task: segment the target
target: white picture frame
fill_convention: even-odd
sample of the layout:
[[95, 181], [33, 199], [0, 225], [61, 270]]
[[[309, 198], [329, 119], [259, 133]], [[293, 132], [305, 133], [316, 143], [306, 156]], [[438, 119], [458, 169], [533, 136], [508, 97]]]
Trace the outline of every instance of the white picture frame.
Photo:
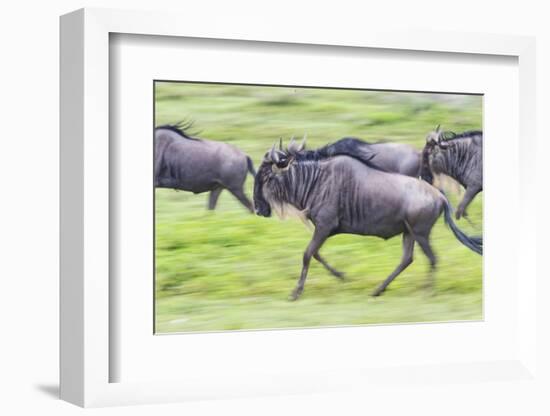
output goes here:
[[[213, 27], [189, 19], [182, 27], [183, 16], [166, 13], [136, 12], [99, 9], [83, 9], [61, 17], [61, 341], [61, 398], [81, 406], [96, 406], [183, 401], [200, 398], [237, 397], [271, 394], [317, 393], [345, 388], [351, 383], [358, 389], [380, 383], [392, 385], [406, 374], [394, 369], [372, 369], [367, 373], [347, 369], [335, 370], [333, 376], [321, 381], [299, 371], [283, 373], [265, 380], [251, 380], [247, 383], [234, 384], [232, 374], [220, 374], [216, 380], [195, 378], [179, 381], [111, 382], [110, 364], [118, 359], [110, 348], [110, 315], [109, 278], [112, 261], [109, 257], [110, 221], [110, 202], [109, 115], [109, 35], [116, 33], [162, 36], [254, 41], [313, 45], [468, 54], [501, 55], [518, 58], [519, 72], [519, 138], [530, 146], [518, 146], [520, 170], [520, 213], [534, 213], [533, 185], [527, 170], [535, 164], [535, 41], [528, 37], [463, 33], [401, 32], [391, 30], [354, 28], [329, 34], [321, 27], [310, 26], [307, 31], [291, 27], [281, 31], [279, 25], [250, 22], [249, 26], [240, 25], [237, 32], [230, 22], [219, 21]], [[536, 240], [536, 216], [528, 214], [517, 219], [518, 247], [518, 263], [521, 267], [522, 277], [517, 295], [518, 319], [517, 354], [499, 362], [484, 361], [458, 365], [452, 362], [415, 367], [413, 377], [428, 385], [441, 376], [444, 380], [479, 383], [485, 378], [478, 373], [485, 371], [501, 374], [508, 383], [538, 383], [540, 378], [536, 358], [536, 282], [537, 276], [535, 250], [529, 250]]]

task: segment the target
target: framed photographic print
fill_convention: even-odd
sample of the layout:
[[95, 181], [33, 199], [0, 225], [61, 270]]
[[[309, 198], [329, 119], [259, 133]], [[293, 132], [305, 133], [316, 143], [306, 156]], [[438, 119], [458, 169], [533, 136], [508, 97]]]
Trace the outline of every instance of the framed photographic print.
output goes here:
[[417, 382], [428, 391], [434, 383], [463, 383], [479, 388], [485, 383], [536, 384], [536, 324], [534, 238], [536, 218], [525, 214], [533, 205], [526, 168], [534, 163], [534, 147], [518, 145], [534, 141], [534, 41], [529, 38], [472, 34], [397, 33], [380, 29], [326, 36], [321, 29], [280, 31], [273, 25], [244, 25], [238, 34], [222, 24], [207, 28], [195, 22], [182, 29], [178, 15], [86, 9], [61, 17], [61, 207], [61, 398], [82, 406], [95, 406], [368, 389], [384, 396], [386, 385], [398, 390]]

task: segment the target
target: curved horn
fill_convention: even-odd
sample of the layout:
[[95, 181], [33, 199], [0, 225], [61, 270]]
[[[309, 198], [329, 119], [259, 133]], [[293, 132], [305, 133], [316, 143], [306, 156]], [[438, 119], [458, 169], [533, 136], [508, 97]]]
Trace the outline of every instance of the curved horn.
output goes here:
[[435, 132], [439, 132], [440, 128], [440, 124], [438, 124], [435, 130]]
[[281, 150], [282, 152], [283, 148], [283, 141], [282, 137], [280, 137], [279, 146], [279, 150]]
[[278, 163], [279, 161], [279, 157], [276, 150], [276, 145], [274, 144], [269, 154], [269, 156], [272, 162]]
[[300, 151], [304, 149], [305, 149], [306, 142], [307, 138], [307, 134], [305, 133], [304, 132], [304, 136], [302, 140], [302, 141], [299, 146], [298, 151]]

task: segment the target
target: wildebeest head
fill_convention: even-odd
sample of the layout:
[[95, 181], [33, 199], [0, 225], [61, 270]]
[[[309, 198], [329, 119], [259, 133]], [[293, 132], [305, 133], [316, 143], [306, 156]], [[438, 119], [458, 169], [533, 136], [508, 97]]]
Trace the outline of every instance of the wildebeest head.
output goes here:
[[444, 133], [440, 128], [440, 124], [434, 129], [436, 130], [430, 132], [426, 137], [426, 143], [423, 149], [422, 153], [422, 157], [421, 178], [429, 183], [433, 183], [434, 178], [432, 172], [432, 168], [431, 164], [434, 157], [442, 150], [446, 149], [447, 145], [444, 141], [442, 141]]
[[442, 151], [446, 151], [449, 145], [445, 140], [445, 134], [443, 130], [442, 131], [439, 124], [435, 130], [429, 133], [426, 137], [426, 144], [423, 150], [423, 156], [424, 162], [428, 162], [427, 158], [433, 159], [438, 157]]
[[426, 138], [426, 147], [433, 151], [437, 151], [439, 149], [444, 150], [448, 148], [448, 144], [445, 140], [445, 132], [440, 129], [440, 125], [438, 125], [435, 130], [429, 133]]
[[426, 146], [433, 147], [438, 145], [441, 141], [443, 136], [443, 132], [440, 127], [440, 125], [437, 126], [437, 127], [426, 136]]
[[433, 180], [432, 172], [438, 174], [443, 173], [456, 179], [461, 183], [466, 179], [462, 177], [474, 168], [481, 173], [481, 157], [482, 151], [481, 147], [482, 131], [474, 130], [468, 131], [458, 134], [448, 131], [441, 131], [439, 125], [435, 130], [428, 134], [426, 138], [426, 144], [422, 152], [422, 166], [421, 177], [431, 183]]
[[254, 190], [254, 203], [257, 215], [267, 217], [271, 217], [271, 205], [265, 191], [265, 187], [272, 181], [279, 181], [291, 167], [295, 160], [297, 154], [301, 151], [305, 149], [306, 135], [299, 145], [292, 137], [289, 143], [286, 150], [283, 149], [282, 138], [280, 140], [278, 150], [275, 144], [265, 155], [255, 177]]

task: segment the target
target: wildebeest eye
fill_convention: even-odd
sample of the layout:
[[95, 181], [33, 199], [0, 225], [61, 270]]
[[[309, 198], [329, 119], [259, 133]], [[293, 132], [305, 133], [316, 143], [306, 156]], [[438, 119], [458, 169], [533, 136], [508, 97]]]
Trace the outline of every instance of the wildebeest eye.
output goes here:
[[276, 164], [277, 167], [280, 168], [284, 168], [288, 165], [289, 161], [289, 158], [285, 157], [281, 157], [279, 161]]
[[272, 167], [272, 171], [276, 173], [282, 172], [287, 170], [293, 158], [285, 156], [282, 157], [281, 156], [277, 162], [273, 162]]

